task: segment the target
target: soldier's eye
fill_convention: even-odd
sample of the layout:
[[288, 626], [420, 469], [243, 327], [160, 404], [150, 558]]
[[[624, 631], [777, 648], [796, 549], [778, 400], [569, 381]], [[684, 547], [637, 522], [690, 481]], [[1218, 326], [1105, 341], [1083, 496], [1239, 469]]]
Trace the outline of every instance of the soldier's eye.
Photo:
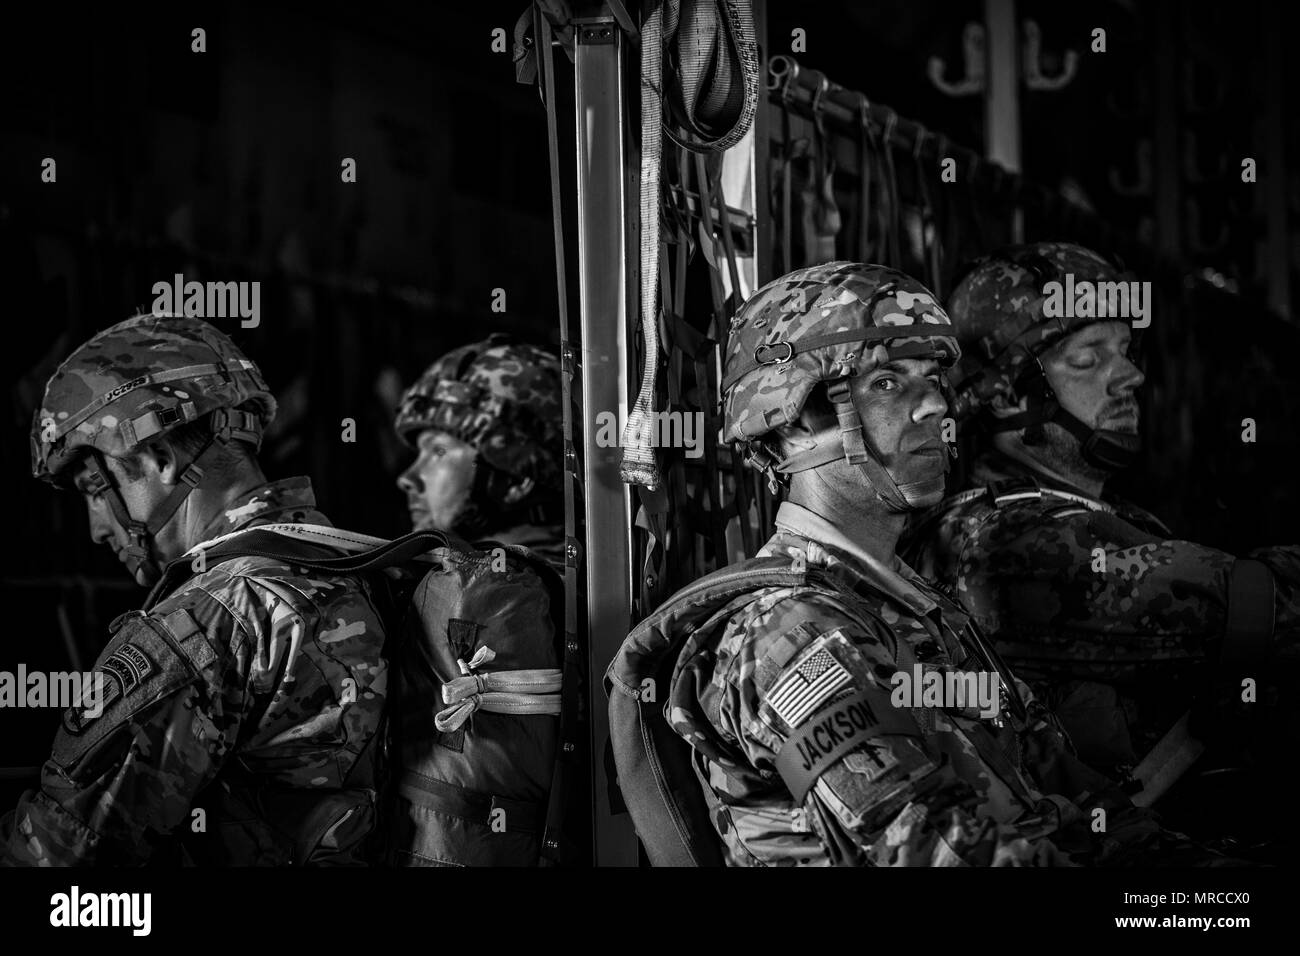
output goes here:
[[872, 384], [872, 388], [884, 391], [892, 391], [898, 387], [898, 383], [896, 379], [888, 376], [884, 376], [875, 380]]
[[1081, 369], [1090, 367], [1096, 364], [1096, 356], [1094, 352], [1090, 351], [1086, 352], [1072, 354], [1067, 360], [1070, 366]]

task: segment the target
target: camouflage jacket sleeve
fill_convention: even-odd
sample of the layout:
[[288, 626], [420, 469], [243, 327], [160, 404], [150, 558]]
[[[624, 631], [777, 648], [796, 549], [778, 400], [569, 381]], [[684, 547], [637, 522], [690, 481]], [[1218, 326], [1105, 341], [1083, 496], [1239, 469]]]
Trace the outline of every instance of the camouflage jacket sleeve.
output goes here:
[[[954, 544], [949, 579], [956, 582], [955, 596], [996, 639], [1007, 656], [1068, 664], [1073, 672], [1090, 667], [1100, 679], [1118, 679], [1136, 673], [1141, 663], [1191, 661], [1205, 657], [1207, 641], [1222, 636], [1226, 620], [1228, 584], [1235, 556], [1190, 541], [1156, 539], [1116, 516], [1096, 511], [1048, 516], [1028, 505], [967, 514], [939, 533]], [[1275, 547], [1251, 554], [1271, 567], [1276, 585], [1275, 618], [1276, 647], [1285, 657], [1300, 655], [1300, 549]]]
[[13, 815], [0, 861], [7, 865], [127, 865], [147, 862], [160, 839], [188, 821], [193, 797], [216, 775], [226, 751], [225, 743], [237, 733], [247, 694], [229, 655], [219, 652], [183, 606], [164, 614], [133, 614], [120, 624], [97, 662], [96, 673], [105, 675], [99, 707], [68, 709], [56, 737], [51, 757], [44, 766], [39, 790], [25, 794]]
[[[963, 778], [944, 757], [929, 747], [910, 711], [892, 706], [889, 679], [896, 669], [895, 636], [883, 625], [871, 632], [840, 612], [805, 601], [786, 601], [773, 607], [760, 625], [732, 626], [723, 638], [708, 689], [699, 691], [704, 712], [727, 744], [739, 750], [761, 777], [773, 782], [778, 776], [795, 795], [811, 772], [816, 778], [801, 801], [808, 828], [834, 865], [1069, 865], [1069, 861], [1043, 834], [1052, 828], [1029, 811], [1024, 821], [994, 819], [981, 792], [989, 780]], [[789, 835], [795, 857], [810, 855], [796, 846], [800, 834]], [[744, 794], [727, 795], [743, 803]]]

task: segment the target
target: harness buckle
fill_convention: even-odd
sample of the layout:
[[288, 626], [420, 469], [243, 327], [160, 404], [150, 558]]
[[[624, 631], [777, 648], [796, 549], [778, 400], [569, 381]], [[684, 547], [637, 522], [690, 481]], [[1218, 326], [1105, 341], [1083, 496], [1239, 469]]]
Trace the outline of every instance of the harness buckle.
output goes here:
[[[760, 366], [766, 366], [784, 364], [788, 363], [793, 360], [794, 350], [792, 344], [788, 342], [783, 341], [781, 342], [761, 344], [754, 349], [754, 361]], [[775, 349], [781, 346], [784, 346], [787, 351], [784, 357], [766, 361], [760, 357], [759, 353], [766, 349]]]

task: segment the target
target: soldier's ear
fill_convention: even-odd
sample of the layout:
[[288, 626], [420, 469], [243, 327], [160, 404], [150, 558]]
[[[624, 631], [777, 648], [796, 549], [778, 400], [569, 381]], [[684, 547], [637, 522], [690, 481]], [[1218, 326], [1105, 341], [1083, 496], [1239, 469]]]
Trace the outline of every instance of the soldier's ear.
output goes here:
[[166, 486], [175, 486], [180, 481], [180, 472], [176, 453], [170, 442], [165, 440], [161, 440], [148, 443], [141, 451], [141, 459], [149, 459], [155, 464], [160, 478]]
[[536, 487], [536, 481], [531, 477], [523, 477], [511, 483], [506, 492], [504, 498], [506, 505], [514, 505], [528, 497]]

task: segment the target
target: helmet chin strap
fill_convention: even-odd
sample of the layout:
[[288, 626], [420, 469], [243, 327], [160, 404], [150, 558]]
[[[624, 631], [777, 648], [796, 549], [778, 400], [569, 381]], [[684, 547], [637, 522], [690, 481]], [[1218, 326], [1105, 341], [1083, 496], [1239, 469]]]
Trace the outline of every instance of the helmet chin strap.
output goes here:
[[154, 508], [147, 521], [141, 522], [131, 517], [124, 499], [98, 450], [92, 452], [97, 471], [89, 477], [91, 490], [105, 493], [116, 520], [128, 534], [129, 543], [124, 550], [124, 563], [132, 576], [143, 575], [146, 586], [151, 586], [162, 577], [162, 568], [151, 552], [153, 539], [168, 523], [185, 500], [201, 482], [206, 468], [210, 468], [226, 446], [235, 439], [246, 440], [256, 447], [260, 445], [261, 429], [260, 421], [252, 413], [231, 409], [219, 409], [212, 412], [209, 420], [213, 434], [197, 455], [180, 473], [178, 482], [164, 499]]
[[952, 450], [945, 442], [945, 473], [932, 479], [896, 484], [889, 472], [867, 448], [863, 434], [863, 423], [851, 401], [849, 379], [845, 378], [830, 384], [826, 392], [834, 406], [839, 424], [839, 434], [820, 440], [815, 448], [790, 456], [775, 466], [780, 474], [789, 474], [804, 471], [838, 459], [843, 459], [859, 468], [872, 486], [876, 494], [892, 512], [904, 513], [917, 509], [919, 502], [944, 490], [945, 477], [951, 465]]
[[1063, 408], [1040, 368], [1031, 372], [1036, 381], [1032, 381], [1026, 391], [1029, 409], [996, 421], [988, 426], [993, 432], [1012, 431], [1051, 421], [1059, 425], [1076, 437], [1080, 443], [1084, 460], [1092, 466], [1108, 471], [1119, 471], [1131, 465], [1136, 459], [1141, 447], [1139, 436], [1110, 429], [1093, 428]]
[[128, 534], [128, 544], [122, 550], [123, 561], [129, 573], [134, 577], [143, 576], [144, 586], [151, 586], [161, 578], [161, 569], [151, 555], [149, 546], [151, 534], [146, 524], [131, 517], [125, 501], [100, 452], [96, 450], [89, 455], [94, 464], [85, 477], [87, 492], [104, 494], [117, 523]]

